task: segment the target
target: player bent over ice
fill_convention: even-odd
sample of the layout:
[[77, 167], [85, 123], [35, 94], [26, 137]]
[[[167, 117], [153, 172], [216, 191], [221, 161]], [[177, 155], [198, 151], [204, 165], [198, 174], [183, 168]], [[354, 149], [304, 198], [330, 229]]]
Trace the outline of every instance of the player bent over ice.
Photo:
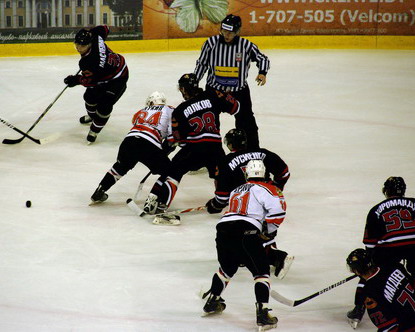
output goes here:
[[220, 131], [220, 113], [224, 112], [234, 115], [239, 111], [239, 103], [231, 96], [218, 91], [205, 91], [199, 87], [196, 76], [192, 73], [182, 75], [178, 82], [180, 91], [185, 101], [176, 107], [172, 115], [172, 130], [175, 141], [179, 143], [181, 147], [180, 151], [173, 157], [166, 179], [158, 189], [155, 185], [152, 190], [147, 199], [144, 206], [144, 212], [151, 214], [164, 212], [170, 205], [177, 191], [179, 183], [184, 175], [190, 171], [198, 170], [203, 167], [207, 167], [210, 178], [214, 178], [218, 161], [224, 157], [225, 153], [222, 147]]
[[265, 174], [266, 170], [262, 160], [250, 160], [246, 168], [247, 183], [238, 187], [231, 192], [228, 211], [222, 217], [217, 225], [216, 245], [219, 264], [219, 271], [213, 276], [210, 290], [205, 293], [203, 297], [209, 296], [203, 309], [207, 314], [220, 313], [226, 308], [225, 302], [221, 295], [230, 280], [236, 273], [240, 265], [245, 265], [253, 275], [255, 284], [256, 310], [257, 324], [260, 331], [276, 327], [278, 319], [270, 315], [268, 305], [270, 293], [270, 271], [268, 258], [263, 243], [263, 239], [273, 243], [279, 226], [285, 218], [286, 205], [284, 197], [280, 189], [274, 185], [265, 181]]
[[146, 106], [134, 115], [132, 120], [133, 126], [120, 145], [116, 163], [112, 167], [106, 174], [91, 197], [92, 203], [100, 203], [105, 201], [108, 197], [107, 191], [123, 176], [139, 162], [148, 167], [153, 174], [160, 174], [159, 180], [163, 182], [167, 171], [171, 162], [167, 155], [167, 150], [171, 149], [171, 143], [173, 139], [171, 135], [171, 119], [173, 108], [166, 105], [166, 99], [164, 94], [156, 91], [149, 96], [146, 101]]

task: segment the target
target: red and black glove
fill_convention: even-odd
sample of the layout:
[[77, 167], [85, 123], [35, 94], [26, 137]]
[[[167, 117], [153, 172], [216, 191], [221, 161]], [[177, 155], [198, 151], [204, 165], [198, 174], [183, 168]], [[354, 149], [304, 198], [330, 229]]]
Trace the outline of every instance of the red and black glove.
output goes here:
[[82, 83], [80, 81], [81, 75], [69, 75], [64, 79], [64, 83], [68, 85], [68, 87], [73, 87]]

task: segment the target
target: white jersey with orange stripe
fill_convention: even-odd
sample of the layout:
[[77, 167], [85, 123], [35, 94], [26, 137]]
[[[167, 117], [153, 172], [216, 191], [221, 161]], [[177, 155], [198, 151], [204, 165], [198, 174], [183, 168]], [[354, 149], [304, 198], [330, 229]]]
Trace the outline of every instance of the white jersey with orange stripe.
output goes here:
[[161, 144], [164, 138], [165, 139], [173, 140], [172, 136], [171, 119], [174, 108], [167, 105], [155, 105], [151, 106], [147, 106], [135, 113], [132, 120], [133, 126], [127, 136], [135, 136], [143, 138], [149, 141], [161, 149]]
[[244, 220], [254, 225], [261, 232], [271, 233], [278, 229], [279, 225], [283, 222], [286, 212], [286, 205], [284, 196], [280, 189], [273, 184], [261, 181], [250, 181], [238, 187], [231, 192], [228, 211], [224, 214], [219, 223], [223, 222], [227, 222], [235, 220]]

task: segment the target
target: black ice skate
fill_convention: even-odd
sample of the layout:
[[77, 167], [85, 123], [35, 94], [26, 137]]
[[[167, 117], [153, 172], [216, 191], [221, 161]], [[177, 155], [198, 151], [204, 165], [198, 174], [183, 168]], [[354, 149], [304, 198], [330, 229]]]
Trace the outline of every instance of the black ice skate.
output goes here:
[[87, 138], [86, 138], [89, 143], [90, 144], [95, 142], [98, 134], [97, 133], [92, 131], [93, 130], [90, 130], [87, 136]]
[[92, 118], [88, 115], [85, 115], [81, 117], [80, 118], [79, 120], [81, 124], [88, 124], [92, 122]]
[[225, 309], [226, 307], [225, 300], [219, 296], [216, 296], [212, 294], [210, 294], [208, 299], [206, 303], [203, 308], [204, 311], [207, 315], [212, 314], [218, 314], [222, 313]]
[[269, 311], [271, 311], [271, 309], [264, 307], [264, 303], [256, 303], [256, 309], [257, 321], [258, 331], [263, 331], [274, 328], [277, 326], [278, 321], [277, 317], [274, 317], [269, 314]]
[[347, 313], [347, 317], [350, 325], [351, 325], [353, 329], [356, 329], [358, 325], [361, 321], [364, 315], [365, 311], [365, 306], [363, 305], [356, 305], [353, 310], [352, 310]]
[[107, 200], [108, 198], [108, 194], [105, 193], [105, 192], [100, 185], [95, 191], [91, 197], [91, 203], [90, 205], [101, 203]]

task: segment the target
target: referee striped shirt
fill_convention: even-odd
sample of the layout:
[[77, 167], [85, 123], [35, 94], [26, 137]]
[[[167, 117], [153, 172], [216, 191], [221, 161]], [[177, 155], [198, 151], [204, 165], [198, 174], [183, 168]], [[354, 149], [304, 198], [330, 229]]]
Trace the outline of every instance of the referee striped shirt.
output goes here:
[[246, 39], [236, 36], [231, 44], [226, 43], [221, 35], [216, 35], [209, 38], [204, 44], [202, 48], [200, 57], [196, 62], [196, 67], [194, 72], [199, 82], [206, 72], [208, 72], [206, 84], [211, 87], [223, 91], [238, 91], [247, 86], [247, 80], [251, 61], [256, 62], [260, 74], [266, 75], [270, 67], [270, 62], [267, 56], [260, 52], [257, 46]]

